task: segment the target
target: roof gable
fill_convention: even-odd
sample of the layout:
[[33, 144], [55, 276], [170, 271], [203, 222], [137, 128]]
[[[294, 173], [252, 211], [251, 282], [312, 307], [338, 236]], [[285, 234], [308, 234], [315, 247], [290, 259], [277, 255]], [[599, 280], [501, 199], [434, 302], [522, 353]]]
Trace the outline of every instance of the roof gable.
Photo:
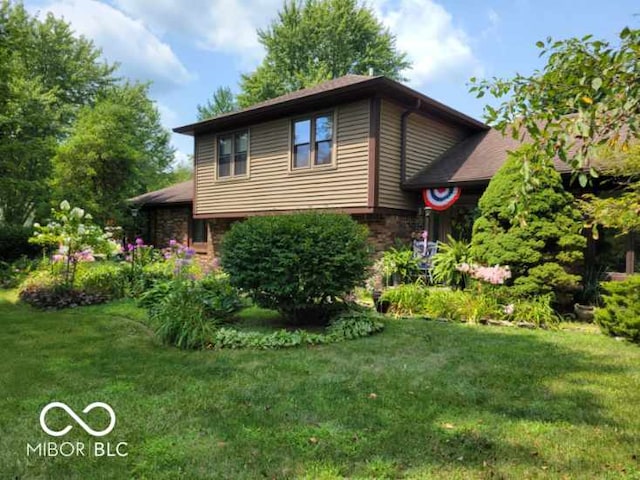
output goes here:
[[218, 130], [244, 127], [251, 124], [275, 119], [337, 104], [349, 102], [377, 95], [392, 98], [405, 104], [476, 130], [484, 130], [488, 128], [485, 124], [402, 84], [383, 76], [346, 75], [316, 85], [261, 102], [241, 110], [224, 114], [198, 122], [174, 128], [173, 132], [191, 135]]
[[[490, 180], [504, 163], [509, 152], [519, 148], [521, 142], [494, 129], [477, 133], [449, 149], [433, 162], [404, 183], [403, 187], [407, 189], [419, 189], [427, 187], [443, 187], [462, 184], [485, 183]], [[556, 158], [554, 162], [555, 169], [562, 173], [566, 173], [571, 171], [569, 166]]]

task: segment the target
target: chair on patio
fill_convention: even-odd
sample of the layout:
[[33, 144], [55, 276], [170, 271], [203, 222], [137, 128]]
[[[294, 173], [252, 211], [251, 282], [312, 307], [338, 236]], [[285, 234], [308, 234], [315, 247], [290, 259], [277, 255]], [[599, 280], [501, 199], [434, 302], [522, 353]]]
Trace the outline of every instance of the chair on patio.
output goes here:
[[433, 284], [432, 265], [432, 258], [437, 253], [438, 247], [438, 242], [427, 242], [425, 247], [425, 240], [414, 240], [413, 247], [414, 257], [420, 259], [419, 267], [424, 273], [424, 277], [426, 282]]

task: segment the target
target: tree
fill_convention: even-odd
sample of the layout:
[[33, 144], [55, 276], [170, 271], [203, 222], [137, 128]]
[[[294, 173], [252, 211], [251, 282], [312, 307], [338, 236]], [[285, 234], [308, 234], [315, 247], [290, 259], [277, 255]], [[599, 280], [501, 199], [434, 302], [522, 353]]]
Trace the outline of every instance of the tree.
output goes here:
[[526, 214], [526, 196], [529, 188], [552, 171], [552, 160], [556, 156], [570, 165], [581, 186], [587, 186], [590, 177], [599, 176], [593, 162], [600, 157], [603, 146], [618, 152], [626, 150], [631, 142], [640, 135], [640, 29], [625, 28], [620, 32], [618, 46], [602, 40], [595, 40], [589, 35], [582, 38], [556, 41], [550, 38], [536, 44], [541, 50], [540, 55], [548, 59], [545, 67], [529, 76], [517, 75], [513, 79], [472, 80], [471, 91], [481, 97], [488, 93], [498, 99], [507, 98], [496, 108], [489, 105], [485, 107], [485, 118], [498, 129], [530, 144], [531, 148], [520, 151], [518, 157], [521, 167], [521, 188], [512, 207]]
[[96, 220], [102, 223], [113, 221], [120, 225], [124, 224], [127, 198], [163, 185], [163, 179], [175, 153], [169, 143], [170, 135], [161, 125], [158, 111], [148, 96], [148, 86], [143, 84], [125, 84], [109, 88], [100, 95], [95, 105], [85, 107], [79, 112], [77, 121], [68, 139], [60, 145], [53, 161], [54, 169], [52, 183], [55, 198], [68, 200], [93, 212]]
[[[186, 164], [182, 163], [173, 166], [171, 170], [166, 177], [164, 182], [168, 186], [174, 184], [183, 182], [189, 180], [193, 178], [193, 168], [192, 164]], [[159, 185], [159, 189], [163, 187], [163, 185]]]
[[98, 92], [114, 81], [112, 74], [115, 67], [99, 61], [100, 52], [88, 39], [75, 37], [68, 24], [49, 15], [43, 20], [30, 16], [21, 4], [0, 0], [0, 222], [20, 226], [48, 206], [49, 195], [47, 180], [51, 171], [50, 161], [56, 146], [82, 106], [91, 103]]
[[617, 188], [605, 196], [586, 195], [581, 203], [583, 211], [587, 213], [588, 217], [596, 227], [600, 226], [615, 229], [622, 234], [640, 231], [640, 144], [633, 144], [627, 152], [602, 153], [603, 157], [609, 158], [601, 172], [616, 179]]
[[395, 79], [402, 79], [401, 72], [411, 66], [405, 54], [396, 49], [395, 38], [380, 22], [369, 7], [358, 5], [357, 0], [288, 0], [269, 27], [258, 31], [259, 40], [266, 50], [266, 57], [254, 72], [242, 77], [241, 86], [242, 91], [237, 102], [243, 107], [347, 74], [367, 74], [371, 68], [376, 75], [385, 75]]
[[197, 110], [198, 114], [197, 117], [198, 121], [235, 111], [238, 107], [233, 93], [229, 87], [218, 87], [209, 100], [203, 105], [197, 104]]
[[[471, 252], [473, 258], [489, 265], [507, 265], [511, 268], [514, 294], [530, 296], [551, 293], [569, 293], [576, 289], [580, 277], [571, 273], [582, 259], [586, 240], [581, 231], [583, 224], [580, 212], [574, 208], [574, 197], [565, 190], [559, 173], [552, 169], [547, 176], [540, 178], [527, 197], [528, 218], [525, 225], [515, 219], [505, 199], [511, 198], [519, 188], [520, 172], [520, 155], [530, 155], [529, 151], [510, 156], [490, 182], [479, 202], [480, 216], [474, 224]], [[525, 151], [534, 147], [524, 146]]]

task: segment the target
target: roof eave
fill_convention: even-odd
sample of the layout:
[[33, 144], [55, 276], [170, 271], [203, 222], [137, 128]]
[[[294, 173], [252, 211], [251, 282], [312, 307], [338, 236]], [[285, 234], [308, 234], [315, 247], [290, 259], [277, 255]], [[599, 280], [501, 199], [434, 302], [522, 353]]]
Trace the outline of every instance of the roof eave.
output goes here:
[[348, 85], [333, 89], [319, 92], [300, 98], [295, 98], [257, 108], [221, 116], [174, 128], [175, 133], [194, 135], [200, 132], [204, 132], [232, 126], [240, 126], [276, 118], [280, 116], [290, 114], [299, 109], [326, 106], [325, 100], [330, 100], [331, 104], [336, 104], [376, 95], [382, 95], [398, 99], [407, 104], [414, 104], [416, 99], [435, 113], [475, 130], [487, 130], [491, 128], [482, 122], [445, 105], [419, 92], [386, 77], [378, 76], [366, 81]]

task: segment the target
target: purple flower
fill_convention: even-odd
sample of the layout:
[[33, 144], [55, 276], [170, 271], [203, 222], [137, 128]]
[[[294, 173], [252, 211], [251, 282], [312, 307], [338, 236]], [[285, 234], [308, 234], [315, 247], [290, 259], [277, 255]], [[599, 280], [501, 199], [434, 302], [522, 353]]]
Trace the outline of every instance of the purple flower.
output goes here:
[[127, 250], [128, 252], [132, 252], [135, 248], [130, 242], [127, 246]]
[[135, 242], [137, 246], [143, 246], [144, 244], [144, 242], [142, 238], [141, 237], [137, 237]]
[[175, 239], [171, 239], [173, 240], [170, 240], [169, 245], [171, 247], [175, 247], [177, 245], [177, 241]]

